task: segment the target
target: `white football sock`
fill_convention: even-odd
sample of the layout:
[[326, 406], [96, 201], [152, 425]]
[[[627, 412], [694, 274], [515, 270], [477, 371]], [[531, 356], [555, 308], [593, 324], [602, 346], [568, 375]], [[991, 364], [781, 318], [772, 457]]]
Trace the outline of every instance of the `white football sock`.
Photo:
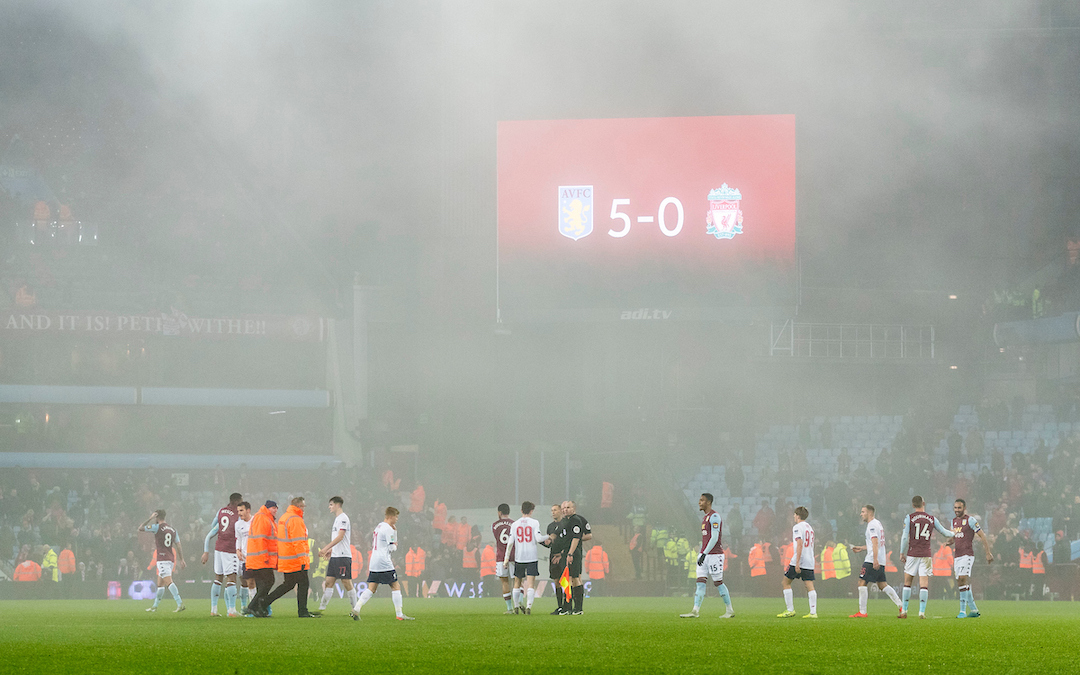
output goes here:
[[358, 613], [363, 606], [370, 600], [373, 594], [369, 589], [366, 589], [360, 594], [358, 602], [354, 607], [354, 611]]
[[319, 607], [320, 611], [325, 610], [327, 606], [332, 597], [334, 589], [332, 587], [328, 588], [325, 588]]
[[393, 602], [395, 609], [396, 615], [399, 617], [403, 615], [402, 606], [402, 594], [400, 590], [396, 590], [391, 593]]
[[864, 614], [867, 613], [868, 589], [865, 585], [858, 587], [859, 605], [859, 612]]
[[816, 590], [812, 590], [808, 592], [808, 596], [810, 611], [811, 614], [816, 614], [817, 604], [817, 594]]
[[902, 606], [902, 601], [894, 589], [890, 586], [886, 586], [883, 592], [891, 599], [898, 608]]
[[526, 608], [531, 609], [534, 600], [535, 590], [532, 588], [528, 588], [526, 592]]
[[783, 590], [784, 601], [786, 605], [787, 611], [792, 612], [794, 611], [793, 598], [793, 590], [789, 588]]
[[347, 591], [347, 597], [349, 598], [350, 606], [354, 606], [358, 598], [355, 588]]

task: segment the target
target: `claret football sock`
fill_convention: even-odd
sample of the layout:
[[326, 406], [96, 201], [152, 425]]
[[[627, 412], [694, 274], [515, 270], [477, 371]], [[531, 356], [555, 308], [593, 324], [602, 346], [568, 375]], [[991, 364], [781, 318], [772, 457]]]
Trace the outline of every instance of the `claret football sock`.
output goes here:
[[919, 595], [919, 613], [924, 615], [928, 597], [928, 589], [924, 588], [920, 588]]
[[211, 613], [217, 613], [218, 603], [221, 591], [221, 585], [219, 581], [215, 580], [212, 584], [211, 595]]
[[156, 592], [155, 600], [152, 607], [157, 607], [164, 596], [165, 591], [166, 591], [165, 587], [158, 586]]
[[907, 612], [910, 599], [911, 595], [911, 590], [910, 586], [905, 585], [902, 590], [902, 611], [906, 613]]
[[859, 612], [863, 614], [867, 614], [868, 594], [868, 588], [865, 586], [858, 586], [858, 594]]
[[178, 607], [182, 605], [182, 600], [179, 593], [178, 589], [175, 584], [176, 583], [172, 583], [167, 587]]
[[793, 599], [793, 590], [789, 588], [783, 589], [783, 595], [786, 606], [787, 612], [794, 612]]
[[694, 609], [697, 611], [700, 607], [706, 594], [707, 586], [705, 582], [697, 582], [694, 597]]
[[810, 614], [816, 614], [817, 604], [817, 592], [813, 590], [808, 592], [808, 597], [810, 610]]

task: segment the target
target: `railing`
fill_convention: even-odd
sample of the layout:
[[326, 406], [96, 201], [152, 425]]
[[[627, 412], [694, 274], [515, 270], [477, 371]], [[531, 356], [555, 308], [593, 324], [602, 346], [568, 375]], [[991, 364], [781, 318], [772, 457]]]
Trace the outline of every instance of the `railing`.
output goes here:
[[769, 355], [805, 358], [865, 359], [886, 360], [931, 360], [935, 358], [935, 326], [871, 324], [797, 323], [792, 319], [781, 324], [773, 323], [770, 329]]

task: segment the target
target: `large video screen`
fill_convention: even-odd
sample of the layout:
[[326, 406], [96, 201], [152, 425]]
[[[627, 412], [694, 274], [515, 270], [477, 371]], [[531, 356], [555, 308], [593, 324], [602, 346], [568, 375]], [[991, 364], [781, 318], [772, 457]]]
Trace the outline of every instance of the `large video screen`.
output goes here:
[[505, 121], [498, 123], [498, 302], [500, 320], [723, 319], [735, 308], [793, 307], [797, 287], [795, 121], [793, 114], [711, 117], [522, 121]]

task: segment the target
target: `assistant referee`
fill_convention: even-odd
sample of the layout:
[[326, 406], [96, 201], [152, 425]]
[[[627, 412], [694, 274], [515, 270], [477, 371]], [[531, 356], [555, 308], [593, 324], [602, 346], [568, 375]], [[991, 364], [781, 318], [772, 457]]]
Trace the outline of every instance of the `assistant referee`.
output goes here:
[[572, 589], [572, 614], [577, 615], [583, 614], [583, 608], [584, 590], [581, 579], [582, 563], [584, 557], [583, 542], [591, 539], [591, 527], [584, 517], [576, 513], [576, 504], [572, 501], [567, 501], [562, 503], [563, 521], [563, 527], [559, 539], [567, 541], [566, 563], [569, 573]]

